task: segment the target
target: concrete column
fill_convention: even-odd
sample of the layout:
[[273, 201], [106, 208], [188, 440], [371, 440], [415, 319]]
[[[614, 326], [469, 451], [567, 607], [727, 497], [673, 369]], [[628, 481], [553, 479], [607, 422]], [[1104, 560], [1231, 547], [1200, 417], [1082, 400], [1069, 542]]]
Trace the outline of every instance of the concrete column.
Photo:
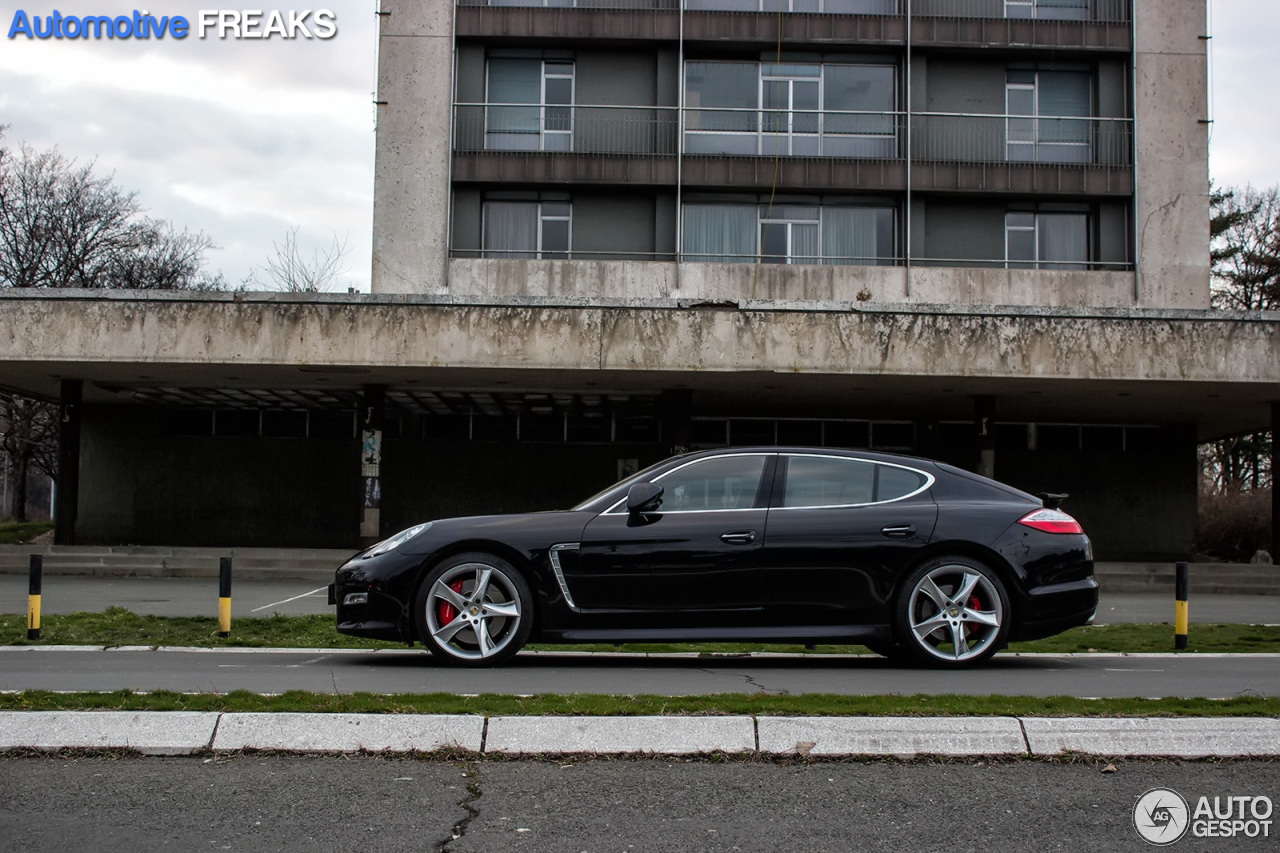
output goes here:
[[1135, 48], [1135, 139], [1137, 303], [1144, 308], [1208, 308], [1210, 303], [1208, 165], [1206, 0], [1136, 0], [1134, 28]]
[[74, 544], [79, 492], [82, 380], [62, 379], [60, 393], [58, 474], [55, 486], [55, 543], [62, 545]]
[[676, 454], [688, 451], [692, 444], [692, 391], [688, 389], [675, 389], [662, 392], [660, 405], [661, 409], [661, 440], [669, 453]]
[[975, 428], [978, 440], [979, 455], [977, 473], [983, 477], [995, 478], [995, 431], [996, 397], [985, 395], [975, 397]]
[[373, 236], [372, 291], [390, 293], [441, 293], [447, 290], [447, 235], [450, 185], [453, 55], [453, 3], [446, 0], [381, 0]]
[[1273, 401], [1271, 405], [1272, 448], [1271, 471], [1272, 493], [1272, 526], [1271, 553], [1274, 563], [1280, 564], [1280, 439], [1280, 401]]
[[385, 389], [381, 386], [365, 386], [360, 416], [361, 428], [361, 500], [362, 512], [360, 526], [360, 538], [362, 546], [372, 545], [381, 539], [380, 511], [382, 499], [380, 470], [382, 459], [382, 445], [385, 404]]

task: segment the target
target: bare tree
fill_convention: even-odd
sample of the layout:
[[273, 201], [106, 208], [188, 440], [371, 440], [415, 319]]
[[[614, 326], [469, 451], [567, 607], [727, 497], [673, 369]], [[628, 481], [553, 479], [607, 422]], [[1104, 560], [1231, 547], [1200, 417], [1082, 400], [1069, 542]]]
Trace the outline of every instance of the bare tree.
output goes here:
[[204, 275], [204, 252], [214, 247], [208, 235], [175, 230], [169, 223], [144, 216], [136, 194], [117, 187], [111, 177], [95, 177], [92, 162], [79, 167], [55, 150], [38, 151], [23, 143], [16, 152], [0, 148], [0, 286], [23, 288], [39, 287], [205, 289], [219, 286], [220, 278]]
[[1260, 190], [1248, 186], [1235, 189], [1215, 189], [1211, 196], [1211, 259], [1213, 278], [1213, 304], [1219, 308], [1244, 311], [1273, 310], [1280, 308], [1280, 187]]
[[268, 280], [264, 282], [259, 279], [257, 270], [252, 271], [245, 281], [245, 286], [274, 289], [286, 292], [325, 292], [331, 288], [335, 279], [347, 271], [342, 261], [349, 252], [346, 240], [339, 242], [336, 232], [329, 247], [323, 251], [317, 246], [308, 257], [299, 246], [298, 238], [299, 228], [295, 227], [286, 232], [282, 243], [273, 241], [273, 250], [266, 263], [265, 272]]
[[0, 445], [12, 461], [15, 481], [6, 512], [15, 521], [26, 521], [26, 499], [29, 471], [33, 465], [52, 479], [56, 479], [58, 423], [58, 406], [13, 394], [0, 393]]

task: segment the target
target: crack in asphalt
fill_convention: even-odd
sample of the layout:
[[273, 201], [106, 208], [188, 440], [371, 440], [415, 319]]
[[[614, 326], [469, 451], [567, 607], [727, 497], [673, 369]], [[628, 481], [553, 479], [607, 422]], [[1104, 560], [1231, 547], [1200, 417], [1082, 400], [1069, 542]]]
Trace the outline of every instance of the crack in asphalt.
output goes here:
[[457, 804], [467, 811], [467, 815], [454, 825], [449, 837], [441, 841], [437, 848], [437, 853], [445, 853], [453, 842], [464, 836], [470, 823], [479, 816], [480, 812], [473, 804], [482, 796], [480, 771], [475, 763], [466, 763], [462, 765], [464, 771], [463, 775], [469, 780], [466, 786], [467, 796]]
[[742, 677], [748, 685], [754, 687], [761, 693], [768, 695], [776, 695], [783, 696], [790, 695], [790, 691], [786, 689], [776, 689], [770, 688], [755, 680], [752, 675], [745, 673], [734, 673], [709, 669], [701, 669], [699, 670], [711, 675], [727, 674]]

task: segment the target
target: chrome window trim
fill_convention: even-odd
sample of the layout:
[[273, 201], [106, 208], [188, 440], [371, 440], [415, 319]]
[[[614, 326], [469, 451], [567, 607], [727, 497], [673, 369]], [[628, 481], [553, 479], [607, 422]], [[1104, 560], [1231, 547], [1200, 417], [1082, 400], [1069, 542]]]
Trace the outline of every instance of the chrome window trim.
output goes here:
[[[690, 465], [712, 460], [739, 457], [758, 457], [779, 456], [777, 452], [744, 452], [713, 455], [690, 460], [670, 470], [647, 482], [655, 483], [668, 476]], [[660, 512], [664, 515], [721, 512], [740, 512], [767, 509], [767, 507], [751, 507], [745, 508], [698, 510], [672, 510]], [[617, 509], [625, 504], [626, 496], [624, 495], [619, 501], [605, 510], [600, 514], [620, 514]]]
[[850, 504], [803, 506], [771, 506], [769, 511], [789, 510], [837, 509], [887, 505], [914, 497], [928, 490], [936, 481], [936, 477], [930, 473], [905, 465], [895, 463], [826, 454], [782, 453], [784, 457], [798, 457], [832, 459], [871, 465], [879, 465], [906, 470], [924, 477], [926, 482], [918, 489], [905, 495], [889, 500]]
[[559, 552], [567, 550], [580, 550], [581, 543], [564, 543], [552, 545], [549, 550], [549, 559], [555, 576], [566, 603], [573, 612], [581, 612], [575, 603], [570, 592], [560, 563]]

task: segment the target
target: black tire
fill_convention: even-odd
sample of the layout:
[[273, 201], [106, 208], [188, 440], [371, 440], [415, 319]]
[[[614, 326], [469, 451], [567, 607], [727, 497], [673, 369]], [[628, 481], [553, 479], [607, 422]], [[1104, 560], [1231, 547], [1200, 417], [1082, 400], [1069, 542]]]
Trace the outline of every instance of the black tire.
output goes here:
[[[534, 598], [527, 582], [519, 571], [507, 561], [493, 554], [469, 552], [448, 557], [425, 574], [415, 598], [415, 625], [424, 646], [442, 663], [464, 667], [490, 667], [504, 664], [524, 646], [531, 632], [534, 616]], [[487, 578], [482, 602], [473, 597], [481, 578]]]
[[[996, 573], [978, 560], [962, 556], [945, 556], [929, 560], [910, 573], [900, 586], [894, 607], [895, 654], [915, 664], [940, 669], [966, 669], [983, 664], [1006, 644], [1012, 620], [1010, 601], [1004, 584]], [[963, 601], [955, 601], [966, 585], [970, 591]]]

